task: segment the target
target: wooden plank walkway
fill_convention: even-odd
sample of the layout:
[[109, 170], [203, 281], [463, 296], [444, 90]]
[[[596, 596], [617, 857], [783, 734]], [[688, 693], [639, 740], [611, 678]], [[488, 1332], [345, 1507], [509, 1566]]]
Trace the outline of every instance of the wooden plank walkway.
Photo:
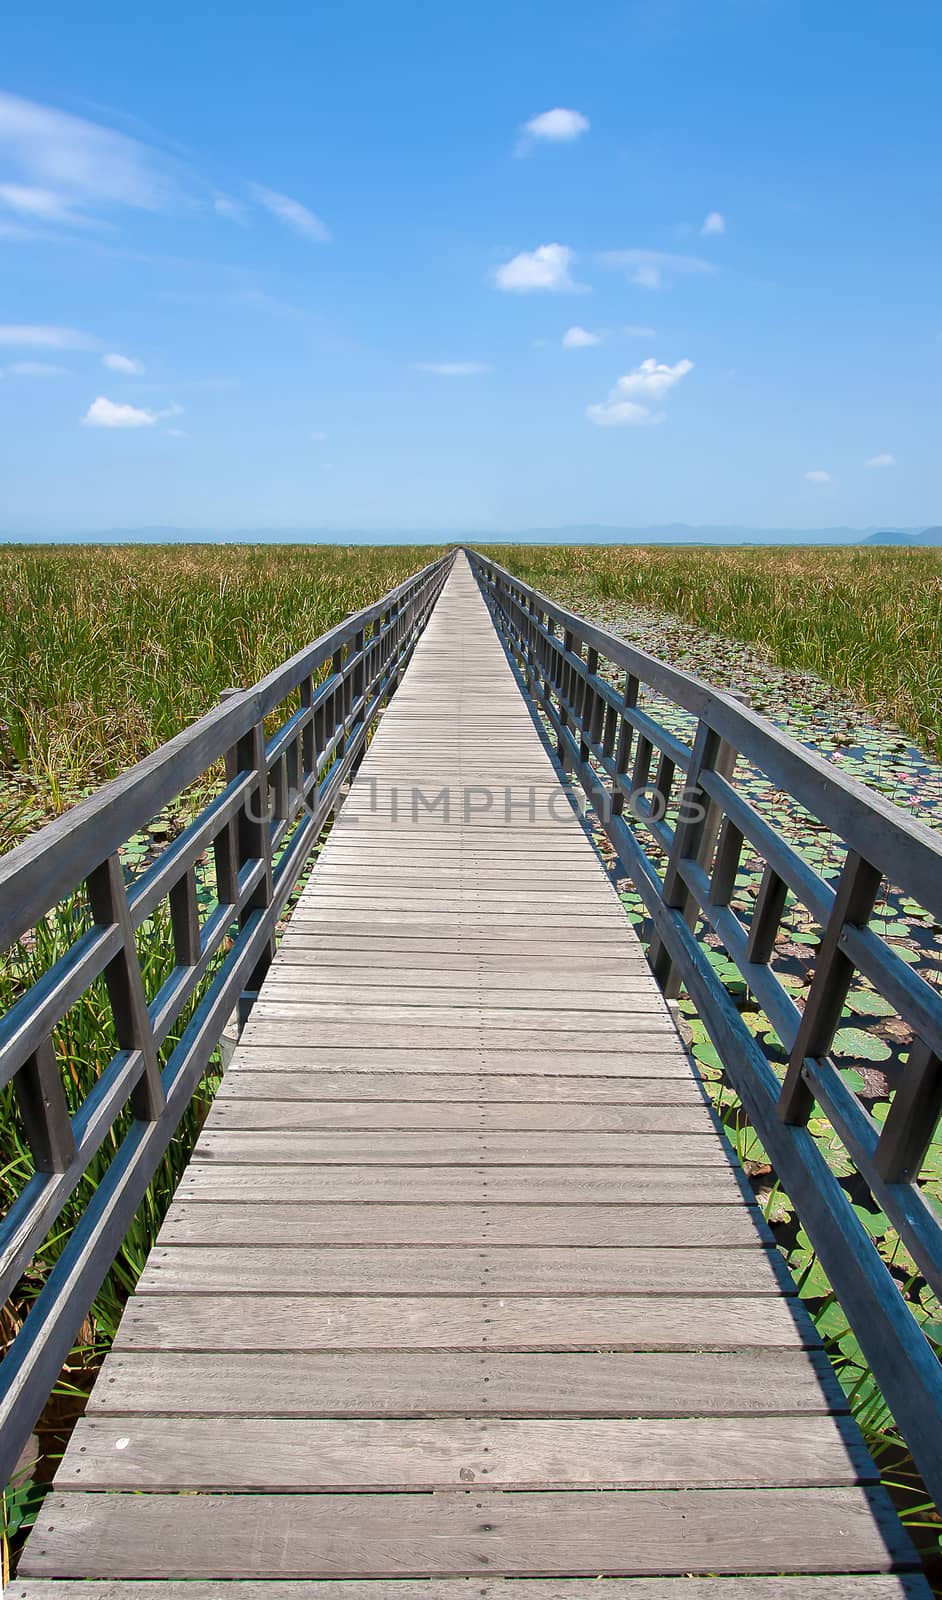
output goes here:
[[155, 1248], [8, 1594], [18, 1600], [96, 1595], [108, 1600], [209, 1600], [222, 1594], [275, 1600], [502, 1597], [506, 1600], [879, 1600], [928, 1594], [807, 1318], [735, 1171], [618, 901], [558, 782], [461, 555], [294, 915]]

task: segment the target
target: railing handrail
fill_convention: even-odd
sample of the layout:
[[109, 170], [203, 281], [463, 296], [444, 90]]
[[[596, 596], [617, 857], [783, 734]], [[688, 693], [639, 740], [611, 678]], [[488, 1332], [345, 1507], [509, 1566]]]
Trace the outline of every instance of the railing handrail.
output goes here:
[[[6, 950], [84, 888], [90, 918], [76, 915], [67, 945], [0, 1018], [0, 1086], [11, 1082], [34, 1169], [0, 1224], [0, 1304], [7, 1299], [111, 1134], [118, 1146], [0, 1365], [0, 1485], [6, 1482], [69, 1354], [73, 1340], [118, 1251], [137, 1208], [236, 1005], [244, 1013], [268, 968], [279, 918], [349, 774], [356, 769], [381, 704], [392, 694], [455, 559], [450, 551], [324, 634], [248, 689], [237, 691], [152, 754], [0, 859], [0, 952]], [[117, 1047], [77, 1110], [70, 1110], [53, 1039], [60, 1022], [99, 978], [104, 978]], [[224, 758], [224, 785], [129, 884], [118, 851]], [[166, 902], [173, 966], [155, 995], [147, 994], [135, 932]], [[202, 917], [196, 882], [207, 852], [215, 855], [214, 908]], [[301, 700], [270, 737], [265, 722], [295, 694]], [[130, 1106], [134, 1116], [127, 1131], [116, 1137], [114, 1124]]]
[[[580, 782], [651, 921], [649, 962], [669, 997], [685, 985], [730, 1080], [812, 1244], [932, 1495], [942, 1505], [942, 1366], [806, 1125], [817, 1102], [861, 1177], [937, 1295], [942, 1289], [942, 1222], [917, 1181], [942, 1111], [942, 993], [909, 967], [869, 923], [884, 880], [942, 921], [942, 836], [832, 766], [736, 699], [633, 647], [567, 610], [471, 548], [467, 556], [526, 695], [555, 735], [558, 761]], [[912, 1030], [913, 1041], [881, 1127], [830, 1057], [845, 1001], [858, 974], [870, 982]], [[838, 881], [832, 887], [736, 787], [733, 776], [739, 755], [820, 822], [846, 852]], [[820, 930], [808, 999], [800, 1009], [773, 969], [774, 947], [791, 892]], [[784, 1047], [788, 1066], [782, 1079], [711, 965], [695, 930], [701, 920], [726, 951]], [[641, 704], [642, 686], [696, 719], [690, 746], [658, 720], [658, 703]], [[746, 845], [764, 866], [754, 905], [736, 907], [736, 877]], [[624, 677], [623, 687], [602, 675], [602, 659]]]

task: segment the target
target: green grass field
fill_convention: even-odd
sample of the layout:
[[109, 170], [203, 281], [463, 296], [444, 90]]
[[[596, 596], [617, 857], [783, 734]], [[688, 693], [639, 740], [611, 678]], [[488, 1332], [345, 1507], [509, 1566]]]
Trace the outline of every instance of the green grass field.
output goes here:
[[598, 605], [649, 606], [715, 632], [761, 645], [779, 666], [813, 673], [850, 694], [875, 713], [894, 722], [929, 752], [942, 760], [942, 549], [853, 548], [783, 548], [493, 546], [482, 550], [513, 573], [577, 612]]

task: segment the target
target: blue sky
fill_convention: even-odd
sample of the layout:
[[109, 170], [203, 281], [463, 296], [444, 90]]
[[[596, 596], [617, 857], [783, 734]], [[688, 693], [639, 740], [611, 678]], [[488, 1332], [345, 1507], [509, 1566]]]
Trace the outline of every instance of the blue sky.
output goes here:
[[0, 76], [0, 530], [25, 536], [162, 525], [201, 529], [509, 530], [570, 524], [726, 523], [781, 527], [916, 525], [942, 521], [939, 370], [942, 359], [938, 83], [942, 20], [938, 0], [624, 0], [476, 0], [227, 5], [224, 11], [166, 0], [161, 7], [37, 2], [5, 12]]

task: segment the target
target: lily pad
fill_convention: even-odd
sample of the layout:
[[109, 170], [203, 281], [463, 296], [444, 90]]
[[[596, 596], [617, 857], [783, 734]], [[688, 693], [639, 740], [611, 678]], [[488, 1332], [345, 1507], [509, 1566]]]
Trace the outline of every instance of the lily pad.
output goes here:
[[886, 1043], [865, 1030], [854, 1028], [840, 1028], [835, 1036], [833, 1044], [833, 1054], [840, 1056], [875, 1062], [889, 1059], [892, 1052]]

